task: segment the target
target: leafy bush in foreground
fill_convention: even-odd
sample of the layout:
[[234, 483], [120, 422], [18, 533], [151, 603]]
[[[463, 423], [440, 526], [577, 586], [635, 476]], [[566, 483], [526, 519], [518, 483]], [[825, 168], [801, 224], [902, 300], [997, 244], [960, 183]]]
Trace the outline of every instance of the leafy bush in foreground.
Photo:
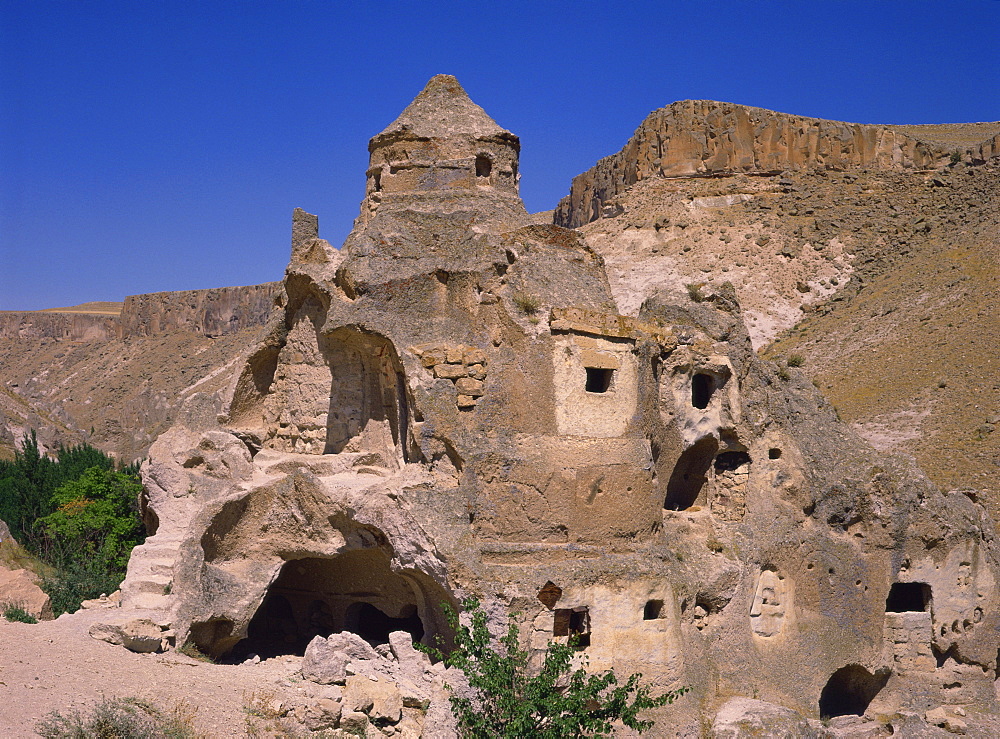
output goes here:
[[514, 739], [527, 736], [548, 739], [609, 735], [616, 720], [641, 733], [652, 727], [654, 722], [638, 718], [640, 711], [669, 704], [689, 690], [685, 687], [654, 697], [649, 688], [640, 684], [641, 674], [633, 674], [622, 685], [611, 670], [590, 674], [582, 668], [572, 670], [571, 661], [576, 652], [574, 643], [549, 642], [540, 671], [529, 670], [529, 652], [520, 649], [517, 626], [512, 616], [505, 635], [495, 644], [488, 631], [486, 614], [475, 599], [468, 599], [461, 605], [471, 615], [471, 626], [460, 625], [456, 612], [444, 606], [455, 635], [455, 649], [444, 658], [445, 663], [463, 671], [472, 690], [471, 697], [453, 691], [450, 699], [462, 733], [465, 737]]

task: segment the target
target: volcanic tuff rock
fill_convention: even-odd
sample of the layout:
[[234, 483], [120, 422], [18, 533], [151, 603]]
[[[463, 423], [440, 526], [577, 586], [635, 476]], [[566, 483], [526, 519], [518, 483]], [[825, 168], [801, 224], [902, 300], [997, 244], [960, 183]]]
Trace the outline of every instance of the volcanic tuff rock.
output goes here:
[[[580, 232], [532, 223], [517, 195], [517, 138], [488, 121], [452, 77], [437, 76], [388, 131], [372, 139], [366, 197], [342, 252], [327, 249], [315, 217], [297, 210], [281, 306], [223, 397], [191, 393], [143, 467], [143, 508], [152, 536], [134, 551], [122, 591], [123, 617], [146, 617], [210, 654], [239, 659], [305, 650], [317, 638], [351, 631], [383, 654], [399, 649], [398, 631], [426, 644], [450, 636], [441, 605], [478, 594], [498, 626], [515, 611], [524, 643], [537, 655], [549, 640], [576, 637], [592, 668], [641, 673], [659, 690], [688, 685], [692, 693], [654, 715], [680, 734], [698, 734], [714, 715], [719, 736], [759, 722], [794, 731], [824, 715], [865, 714], [864, 732], [918, 726], [941, 705], [962, 706], [970, 725], [987, 725], [995, 714], [1000, 561], [993, 526], [973, 491], [942, 493], [909, 461], [876, 453], [845, 426], [802, 371], [758, 359], [733, 285], [653, 286], [632, 316], [618, 315], [603, 259]], [[302, 720], [368, 726], [369, 717], [344, 705], [304, 711]], [[859, 132], [861, 150], [881, 158], [887, 138]], [[925, 148], [894, 137], [894, 147], [919, 164]], [[395, 721], [395, 692], [388, 688], [384, 704]], [[852, 157], [844, 142], [828, 156]]]
[[[589, 245], [604, 258], [618, 310], [634, 315], [648, 296], [663, 288], [698, 300], [700, 292], [728, 283], [734, 286], [755, 347], [783, 362], [795, 354], [841, 415], [878, 448], [912, 453], [936, 483], [946, 488], [977, 487], [993, 516], [1000, 515], [1000, 488], [995, 471], [1000, 463], [1000, 435], [993, 430], [1000, 420], [999, 345], [995, 335], [981, 328], [1000, 321], [1000, 202], [1000, 158], [983, 159], [1000, 129], [1000, 123], [893, 127], [942, 151], [967, 151], [970, 164], [952, 161], [932, 171], [862, 168], [834, 171], [821, 168], [791, 169], [775, 174], [668, 177], [651, 175], [604, 202], [600, 218], [578, 228]], [[628, 147], [613, 158], [621, 182], [629, 170]]]
[[[982, 162], [1000, 153], [997, 143], [999, 136], [964, 147], [945, 148], [940, 142], [923, 140], [894, 126], [854, 124], [795, 116], [753, 107], [718, 102], [689, 100], [674, 103], [650, 114], [620, 153], [601, 159], [593, 168], [574, 178], [570, 194], [560, 202], [555, 215], [555, 223], [574, 228], [601, 217], [605, 204], [639, 181], [653, 177], [717, 176], [723, 174], [776, 174], [783, 171], [816, 168], [831, 170], [868, 169], [897, 171], [933, 169], [947, 161], [953, 152], [970, 162]], [[907, 127], [910, 132], [921, 127]]]

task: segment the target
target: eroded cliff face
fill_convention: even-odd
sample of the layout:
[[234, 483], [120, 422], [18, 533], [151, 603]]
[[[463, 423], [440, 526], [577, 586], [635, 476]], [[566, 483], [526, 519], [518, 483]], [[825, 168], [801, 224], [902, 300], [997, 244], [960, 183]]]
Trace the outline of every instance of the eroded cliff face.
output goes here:
[[[758, 359], [732, 286], [653, 290], [633, 317], [618, 314], [603, 260], [575, 230], [531, 224], [510, 184], [517, 138], [484, 119], [453, 78], [436, 77], [418, 99], [421, 123], [372, 140], [368, 192], [354, 230], [339, 253], [320, 238], [316, 218], [297, 210], [281, 308], [243, 362], [220, 410], [215, 398], [192, 393], [144, 466], [144, 511], [154, 535], [133, 553], [116, 620], [143, 614], [175, 638], [227, 659], [305, 650], [319, 638], [348, 630], [374, 644], [395, 643], [399, 630], [424, 643], [449, 636], [441, 607], [471, 593], [483, 599], [498, 625], [517, 611], [523, 640], [537, 655], [549, 640], [576, 637], [592, 668], [643, 673], [656, 689], [691, 686], [692, 694], [655, 715], [679, 733], [697, 734], [716, 716], [721, 727], [767, 702], [782, 728], [822, 732], [819, 716], [867, 715], [866, 731], [892, 731], [945, 703], [983, 722], [995, 714], [1000, 555], [989, 518], [973, 494], [942, 493], [908, 461], [880, 455], [850, 431], [801, 371]], [[389, 188], [376, 176], [390, 159], [397, 175], [413, 164], [428, 176], [399, 179]], [[424, 736], [447, 736], [447, 724], [412, 714]], [[738, 711], [726, 702], [734, 695], [748, 700]]]
[[710, 177], [650, 177], [637, 182], [604, 203], [601, 217], [577, 229], [603, 258], [619, 312], [634, 315], [656, 290], [688, 291], [697, 300], [701, 288], [733, 285], [755, 348], [782, 363], [794, 356], [847, 420], [879, 449], [912, 454], [936, 483], [946, 489], [970, 486], [979, 490], [994, 519], [1000, 512], [1000, 487], [996, 473], [1000, 450], [1000, 409], [995, 388], [1000, 352], [995, 335], [981, 329], [998, 321], [997, 235], [999, 227], [1000, 157], [985, 158], [1000, 123], [899, 126], [906, 133], [942, 150], [974, 153], [929, 171], [851, 167], [844, 170], [790, 169], [777, 174], [720, 174]]
[[119, 338], [159, 335], [176, 331], [185, 331], [208, 336], [218, 336], [265, 324], [274, 311], [275, 301], [281, 290], [281, 283], [267, 283], [260, 285], [155, 293], [130, 296], [125, 299], [120, 320]]
[[996, 137], [970, 147], [948, 147], [937, 141], [924, 141], [893, 126], [854, 124], [790, 115], [764, 109], [712, 101], [680, 101], [651, 113], [620, 152], [605, 158], [573, 180], [570, 194], [560, 202], [555, 214], [556, 224], [575, 228], [604, 216], [606, 204], [637, 182], [653, 177], [710, 177], [740, 173], [762, 175], [805, 169], [845, 170], [864, 169], [895, 171], [932, 169], [946, 162], [954, 152], [971, 162], [982, 162], [997, 154]]

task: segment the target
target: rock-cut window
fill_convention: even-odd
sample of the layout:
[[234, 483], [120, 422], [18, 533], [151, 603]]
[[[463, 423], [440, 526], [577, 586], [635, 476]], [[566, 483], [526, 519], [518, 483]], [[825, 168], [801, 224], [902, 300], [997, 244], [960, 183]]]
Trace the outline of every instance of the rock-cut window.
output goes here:
[[614, 369], [586, 367], [586, 391], [592, 393], [606, 393], [611, 388], [614, 373]]

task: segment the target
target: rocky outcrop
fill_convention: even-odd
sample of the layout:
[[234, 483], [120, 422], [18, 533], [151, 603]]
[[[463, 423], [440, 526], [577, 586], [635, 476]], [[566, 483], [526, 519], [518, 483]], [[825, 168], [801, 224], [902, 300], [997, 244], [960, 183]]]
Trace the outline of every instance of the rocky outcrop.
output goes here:
[[103, 341], [135, 337], [155, 336], [180, 331], [212, 336], [234, 333], [245, 328], [264, 325], [275, 309], [275, 301], [281, 293], [281, 283], [274, 282], [258, 285], [154, 293], [129, 296], [125, 299], [120, 315], [98, 315], [68, 311], [0, 311], [0, 338], [49, 339], [78, 342]]
[[896, 170], [933, 168], [947, 161], [951, 151], [897, 131], [891, 126], [854, 124], [790, 115], [765, 109], [712, 101], [680, 101], [651, 113], [620, 152], [599, 161], [594, 167], [573, 179], [570, 194], [560, 202], [553, 219], [556, 224], [574, 228], [602, 217], [604, 204], [638, 181], [652, 177], [708, 177], [726, 174], [774, 174], [787, 170], [814, 168], [837, 170], [864, 168]]
[[50, 598], [37, 584], [37, 575], [25, 569], [10, 570], [0, 565], [0, 616], [4, 606], [17, 606], [38, 619], [51, 619], [53, 615]]
[[0, 337], [20, 339], [51, 339], [78, 342], [106, 341], [116, 338], [120, 330], [120, 319], [116, 316], [40, 311], [0, 311]]
[[50, 619], [53, 615], [49, 596], [38, 586], [38, 575], [20, 566], [28, 559], [28, 555], [13, 538], [6, 523], [0, 519], [0, 616], [6, 606], [18, 606], [36, 618]]
[[968, 150], [967, 154], [972, 164], [980, 164], [992, 160], [1000, 159], [1000, 134], [999, 134], [975, 146]]
[[275, 308], [275, 300], [281, 292], [281, 283], [272, 282], [259, 285], [157, 293], [129, 296], [125, 300], [120, 321], [120, 337], [129, 337], [158, 335], [174, 331], [189, 331], [210, 336], [233, 333], [242, 329], [265, 324]]

